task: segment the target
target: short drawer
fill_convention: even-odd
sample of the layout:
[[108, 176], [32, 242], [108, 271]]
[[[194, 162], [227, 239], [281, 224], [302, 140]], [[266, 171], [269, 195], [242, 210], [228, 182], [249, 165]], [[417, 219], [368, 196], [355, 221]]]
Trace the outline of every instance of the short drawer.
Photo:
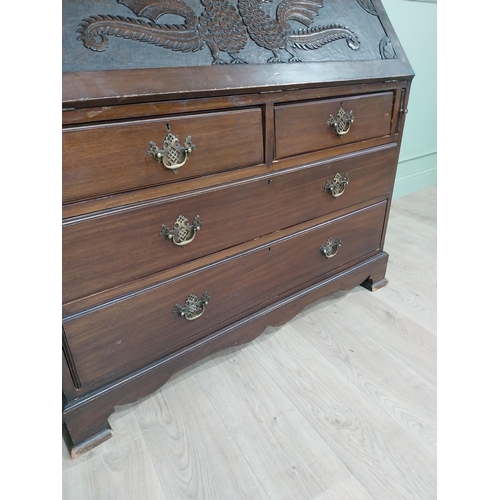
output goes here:
[[[390, 134], [394, 97], [393, 91], [374, 94], [281, 105], [275, 107], [276, 145], [275, 155], [278, 159], [361, 141], [384, 136]], [[328, 122], [331, 115], [336, 121], [338, 113], [341, 109], [346, 113], [351, 113], [354, 120], [350, 125], [346, 125], [347, 133], [340, 129], [340, 136]]]
[[[260, 247], [218, 264], [209, 266], [171, 280], [146, 291], [140, 292], [64, 322], [64, 329], [81, 384], [85, 386], [142, 361], [150, 361], [172, 352], [206, 335], [242, 312], [265, 303], [297, 287], [378, 250], [380, 246], [387, 205], [384, 201], [339, 218], [309, 228], [290, 236], [275, 240], [272, 244]], [[199, 300], [206, 291], [209, 298], [202, 315], [192, 321], [173, 313], [176, 304], [183, 306], [188, 296], [193, 293]], [[341, 245], [336, 254], [329, 258], [319, 249], [327, 246], [328, 238], [340, 239]]]
[[[386, 147], [367, 153], [354, 154], [345, 158], [313, 164], [290, 171], [283, 171], [232, 185], [155, 202], [140, 208], [119, 211], [93, 219], [86, 219], [73, 223], [65, 223], [63, 227], [63, 301], [68, 302], [184, 263], [278, 230], [390, 193], [397, 165], [396, 147]], [[172, 230], [179, 215], [185, 217], [189, 226], [197, 215], [203, 225], [189, 244], [179, 246], [160, 235], [163, 224]], [[348, 177], [348, 185], [338, 188], [341, 194], [334, 198], [325, 188], [328, 181], [333, 182], [337, 174], [343, 180]]]
[[[261, 109], [256, 108], [219, 112], [183, 116], [172, 116], [156, 119], [67, 129], [63, 129], [63, 202], [67, 202], [132, 190], [143, 187], [168, 183], [212, 173], [263, 163], [263, 138]], [[166, 123], [183, 148], [187, 136], [191, 137], [194, 149], [188, 156], [185, 164], [174, 172], [160, 163], [151, 155], [147, 155], [152, 140], [161, 150], [167, 133]], [[184, 160], [184, 152], [181, 156], [176, 162]]]

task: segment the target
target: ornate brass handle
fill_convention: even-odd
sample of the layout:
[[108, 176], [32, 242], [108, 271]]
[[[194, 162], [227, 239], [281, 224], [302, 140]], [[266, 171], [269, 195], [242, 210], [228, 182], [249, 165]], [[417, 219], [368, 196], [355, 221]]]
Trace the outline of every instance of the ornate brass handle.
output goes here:
[[324, 189], [328, 192], [335, 198], [340, 197], [344, 193], [345, 189], [349, 182], [349, 177], [347, 173], [342, 177], [341, 174], [337, 173], [332, 181], [328, 180], [327, 181]]
[[198, 215], [194, 217], [192, 224], [189, 224], [189, 220], [182, 215], [179, 215], [176, 220], [172, 229], [163, 224], [159, 236], [163, 236], [168, 240], [179, 246], [183, 246], [188, 244], [195, 239], [197, 231], [201, 230], [202, 224]]
[[181, 146], [179, 140], [175, 135], [171, 133], [169, 123], [165, 123], [168, 133], [163, 142], [163, 149], [159, 149], [157, 145], [152, 141], [150, 143], [150, 147], [146, 154], [148, 155], [152, 155], [158, 163], [162, 163], [168, 169], [176, 173], [178, 169], [182, 167], [187, 162], [189, 155], [195, 148], [190, 136], [187, 136], [184, 143], [184, 146]]
[[341, 102], [340, 108], [335, 119], [331, 114], [326, 124], [333, 128], [339, 137], [348, 133], [351, 125], [354, 121], [353, 111], [346, 112], [343, 108]]
[[180, 304], [175, 304], [174, 308], [173, 313], [190, 321], [198, 318], [204, 313], [206, 304], [208, 304], [210, 297], [206, 291], [204, 291], [200, 299], [195, 294], [190, 294], [187, 298], [184, 306], [178, 305]]
[[326, 245], [322, 245], [319, 247], [319, 251], [328, 258], [330, 258], [334, 257], [337, 253], [341, 245], [341, 240], [342, 239], [338, 238], [335, 240], [331, 236], [327, 241]]

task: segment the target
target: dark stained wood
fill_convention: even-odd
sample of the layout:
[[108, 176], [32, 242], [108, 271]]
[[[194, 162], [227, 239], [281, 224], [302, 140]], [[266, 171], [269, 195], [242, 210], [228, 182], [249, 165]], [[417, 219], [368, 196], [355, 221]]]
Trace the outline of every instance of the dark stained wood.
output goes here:
[[274, 115], [274, 102], [267, 102], [263, 110], [264, 114], [263, 118], [265, 139], [265, 161], [267, 165], [271, 164], [275, 156], [275, 138]]
[[[306, 305], [332, 292], [362, 284], [373, 291], [384, 285], [388, 258], [383, 246], [413, 71], [379, 0], [366, 4], [344, 0], [329, 2], [295, 0], [295, 8], [267, 6], [267, 15], [259, 17], [264, 6], [251, 0], [220, 2], [184, 0], [174, 2], [67, 0], [63, 20], [63, 67], [72, 69], [62, 75], [63, 166], [63, 425], [73, 457], [84, 453], [112, 436], [107, 419], [117, 405], [133, 402], [159, 388], [175, 372], [224, 347], [249, 342], [270, 325], [281, 325]], [[186, 164], [174, 174], [145, 154], [151, 141], [162, 147], [167, 123], [182, 144], [189, 134], [195, 146]], [[203, 225], [193, 241], [181, 249], [159, 236], [162, 224], [171, 227], [180, 214], [191, 220], [198, 214]], [[191, 322], [173, 313], [176, 304], [183, 305], [188, 295], [206, 292], [210, 296], [203, 315]], [[349, 133], [340, 139], [326, 123], [330, 114], [335, 115], [341, 101], [346, 112], [353, 109], [355, 120]], [[344, 193], [335, 199], [325, 190], [325, 184], [337, 174], [350, 176]], [[329, 20], [339, 8], [349, 16], [351, 28], [318, 25], [322, 11]], [[330, 237], [342, 239], [338, 253], [329, 260], [319, 249]], [[176, 29], [155, 23], [164, 13], [184, 24]], [[282, 28], [298, 22], [297, 9], [304, 14], [302, 33]], [[227, 9], [231, 23], [222, 30], [223, 9]], [[205, 29], [209, 18], [220, 38]], [[144, 27], [157, 38], [139, 38]], [[110, 51], [98, 44], [109, 37]], [[176, 36], [188, 45], [171, 45]], [[212, 64], [232, 61], [252, 64]], [[131, 19], [118, 18], [126, 11]], [[103, 5], [109, 12], [96, 12]], [[296, 62], [302, 56], [310, 62]], [[343, 40], [332, 35], [342, 32]]]
[[362, 286], [373, 292], [387, 285], [388, 283], [388, 279], [384, 277], [378, 280], [377, 281], [375, 277], [370, 277], [370, 278], [364, 281], [361, 285]]
[[149, 201], [194, 192], [208, 188], [213, 188], [235, 182], [289, 169], [296, 168], [298, 163], [305, 165], [328, 160], [364, 150], [386, 146], [390, 147], [398, 144], [399, 135], [395, 135], [363, 141], [358, 143], [339, 146], [301, 155], [300, 160], [296, 157], [287, 158], [278, 160], [273, 160], [271, 164], [247, 167], [243, 170], [239, 169], [223, 172], [200, 178], [196, 178], [113, 195], [75, 202], [63, 205], [62, 210], [64, 223], [70, 223], [74, 220], [80, 220], [84, 216], [91, 217], [114, 211], [114, 209], [135, 206], [140, 203], [149, 203]]
[[[123, 369], [133, 362], [172, 352], [217, 324], [224, 318], [229, 318], [313, 278], [321, 275], [380, 248], [385, 203], [381, 203], [316, 227], [216, 266], [209, 266], [183, 278], [173, 280], [149, 291], [126, 298], [90, 313], [65, 321], [64, 327], [78, 374], [83, 385]], [[171, 313], [176, 303], [183, 305], [188, 295], [194, 294], [200, 297], [205, 290], [210, 296], [210, 301], [202, 317], [191, 322]], [[328, 259], [319, 252], [319, 247], [326, 244], [329, 237], [341, 238], [343, 244], [335, 257]], [[106, 364], [101, 363], [102, 357], [106, 358]]]
[[[73, 379], [72, 372], [75, 373], [74, 366], [72, 371], [70, 370], [66, 356], [69, 355], [69, 349], [66, 342], [65, 348], [62, 353], [62, 381], [63, 399], [63, 403], [75, 398], [77, 395], [77, 388], [80, 384]], [[63, 344], [65, 340], [63, 332]]]
[[[167, 116], [157, 119], [70, 129], [63, 130], [63, 201], [66, 202], [140, 188], [157, 184], [174, 182], [220, 171], [263, 163], [262, 119], [261, 110], [256, 108], [228, 112], [181, 116]], [[175, 173], [167, 169], [150, 155], [146, 155], [152, 140], [160, 149], [167, 133], [166, 122], [170, 124], [171, 131], [182, 144], [189, 135], [195, 146], [186, 163]]]
[[71, 458], [75, 458], [90, 450], [109, 439], [113, 436], [113, 432], [107, 420], [109, 416], [115, 409], [108, 399], [103, 397], [100, 401], [86, 402], [88, 404], [83, 404], [77, 400], [76, 404], [70, 404], [66, 406], [63, 412], [63, 435], [70, 450], [70, 454]]
[[377, 61], [307, 63], [283, 65], [279, 64], [259, 65], [257, 72], [253, 65], [241, 66], [178, 68], [173, 71], [168, 68], [84, 72], [62, 73], [63, 94], [62, 105], [66, 109], [164, 100], [170, 99], [203, 97], [209, 91], [211, 95], [218, 96], [277, 90], [287, 90], [322, 87], [329, 85], [341, 85], [349, 81], [360, 83], [371, 83], [405, 79], [413, 76], [412, 69], [401, 58]]
[[401, 115], [401, 108], [404, 89], [399, 88], [394, 91], [394, 101], [392, 113], [391, 124], [391, 134], [395, 134], [398, 130], [399, 119]]
[[[274, 243], [276, 239], [291, 237], [299, 232], [307, 230], [313, 225], [318, 225], [330, 221], [332, 217], [332, 212], [321, 217], [262, 236], [255, 240], [247, 241], [243, 243], [180, 265], [139, 279], [128, 283], [123, 283], [116, 287], [109, 289], [63, 304], [62, 309], [63, 320], [112, 302], [117, 298], [140, 292], [157, 286], [162, 283], [183, 275], [187, 275], [202, 267], [213, 265], [229, 260], [253, 250], [257, 246], [266, 246]], [[355, 211], [362, 209], [367, 206], [367, 200], [334, 212], [337, 217], [341, 217]], [[368, 203], [373, 204], [387, 201], [387, 194], [376, 197]]]
[[[67, 426], [71, 424], [71, 418], [67, 418], [67, 423], [63, 424], [63, 436], [65, 439], [66, 443], [70, 450], [70, 455], [73, 460], [113, 437], [114, 433], [106, 419], [104, 424], [100, 423], [99, 427], [103, 426], [104, 428], [92, 435], [88, 438], [84, 438], [76, 444], [73, 442], [72, 435], [70, 434]], [[74, 435], [75, 433], [72, 427], [73, 433]]]
[[[117, 2], [113, 0], [89, 0], [83, 5], [79, 2], [63, 4], [63, 15], [72, 30], [63, 30], [63, 44], [69, 48], [63, 55], [63, 71], [96, 71], [104, 67], [110, 70], [164, 66], [173, 68], [218, 65], [223, 64], [296, 63], [303, 60], [316, 61], [341, 60], [371, 60], [380, 58], [380, 41], [386, 34], [378, 19], [376, 9], [369, 13], [351, 1], [337, 0], [337, 5], [321, 0], [295, 0], [274, 8], [259, 0], [185, 0], [173, 2], [150, 2], [143, 0], [130, 0]], [[170, 14], [169, 25], [159, 22], [163, 14]], [[352, 27], [338, 23], [339, 18], [348, 18]], [[368, 31], [373, 38], [367, 43], [365, 36]], [[295, 29], [298, 21], [302, 25], [300, 30]]]
[[[329, 161], [266, 175], [250, 181], [245, 180], [217, 188], [169, 198], [164, 201], [155, 200], [139, 208], [122, 209], [97, 218], [87, 218], [63, 225], [63, 303], [169, 268], [270, 233], [390, 192], [397, 164], [396, 148], [392, 146], [375, 151], [338, 158]], [[180, 248], [159, 235], [163, 223], [171, 229], [180, 214], [191, 220], [198, 214], [203, 225], [191, 243]], [[334, 199], [324, 188], [327, 180], [332, 180], [336, 173], [349, 176], [349, 183], [343, 195]]]
[[[394, 97], [392, 93], [380, 93], [382, 94], [356, 96], [310, 102], [289, 104], [277, 106], [275, 110], [276, 136], [276, 158], [282, 158], [318, 150], [386, 135], [390, 133]], [[335, 119], [341, 107], [346, 112], [353, 112], [354, 120], [345, 136], [338, 136], [327, 123], [331, 114]]]
[[386, 91], [398, 91], [407, 84], [403, 81], [393, 80], [386, 83], [379, 83], [326, 87], [288, 91], [284, 90], [267, 92], [266, 91], [255, 94], [246, 94], [207, 98], [172, 100], [122, 105], [63, 109], [62, 120], [63, 126], [69, 126], [82, 123], [107, 122], [126, 119], [152, 117], [175, 114], [212, 111], [230, 109], [241, 107], [272, 105], [284, 102], [289, 102], [328, 98], [332, 96], [340, 97], [344, 95], [363, 94]]
[[273, 303], [220, 330], [114, 381], [85, 394], [66, 405], [63, 411], [63, 417], [73, 443], [87, 444], [98, 439], [110, 428], [107, 419], [117, 406], [134, 402], [158, 389], [174, 374], [213, 353], [227, 347], [244, 344], [253, 340], [261, 334], [268, 325], [275, 326], [281, 325], [292, 318], [306, 306], [327, 295], [340, 290], [349, 290], [371, 276], [384, 274], [389, 256], [383, 251], [359, 264], [294, 293], [281, 297]]

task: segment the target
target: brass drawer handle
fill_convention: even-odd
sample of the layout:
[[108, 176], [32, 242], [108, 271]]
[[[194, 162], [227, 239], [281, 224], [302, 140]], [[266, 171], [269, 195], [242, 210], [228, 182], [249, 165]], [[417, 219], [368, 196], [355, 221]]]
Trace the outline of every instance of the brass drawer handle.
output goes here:
[[210, 297], [206, 291], [204, 291], [200, 299], [195, 294], [190, 294], [187, 298], [184, 306], [178, 305], [180, 304], [175, 304], [174, 308], [173, 313], [190, 321], [198, 318], [204, 313], [206, 304], [208, 304]]
[[338, 237], [335, 241], [333, 237], [330, 237], [327, 242], [326, 245], [322, 245], [319, 247], [319, 251], [328, 258], [330, 258], [334, 257], [337, 253], [341, 245], [341, 239], [339, 238]]
[[159, 235], [179, 246], [183, 246], [188, 244], [193, 241], [197, 232], [202, 228], [202, 223], [198, 215], [194, 217], [192, 224], [189, 224], [189, 220], [183, 215], [179, 215], [176, 220], [172, 229], [165, 225], [163, 225]]
[[345, 189], [349, 182], [349, 177], [347, 173], [342, 177], [341, 174], [337, 173], [332, 181], [328, 180], [327, 181], [324, 189], [328, 192], [335, 198], [340, 197], [344, 193]]
[[150, 147], [146, 154], [154, 156], [155, 160], [159, 163], [163, 163], [166, 168], [176, 173], [178, 169], [182, 167], [187, 162], [189, 155], [195, 148], [190, 136], [187, 136], [184, 143], [184, 146], [181, 146], [178, 138], [171, 132], [169, 123], [165, 123], [168, 133], [163, 142], [163, 149], [159, 149], [157, 145], [152, 141], [150, 143]]
[[351, 125], [354, 121], [353, 111], [346, 112], [343, 108], [341, 102], [340, 108], [335, 119], [331, 114], [326, 124], [333, 128], [339, 137], [348, 133]]

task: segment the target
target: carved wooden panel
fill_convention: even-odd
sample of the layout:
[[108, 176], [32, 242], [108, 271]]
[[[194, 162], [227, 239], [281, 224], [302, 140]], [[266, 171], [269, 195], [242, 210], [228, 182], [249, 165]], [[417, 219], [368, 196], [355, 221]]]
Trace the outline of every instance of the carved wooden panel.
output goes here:
[[78, 2], [63, 1], [63, 72], [111, 69], [144, 68], [180, 66], [201, 66], [215, 64], [252, 64], [385, 59], [397, 57], [380, 22], [372, 0], [182, 0], [90, 0]]

